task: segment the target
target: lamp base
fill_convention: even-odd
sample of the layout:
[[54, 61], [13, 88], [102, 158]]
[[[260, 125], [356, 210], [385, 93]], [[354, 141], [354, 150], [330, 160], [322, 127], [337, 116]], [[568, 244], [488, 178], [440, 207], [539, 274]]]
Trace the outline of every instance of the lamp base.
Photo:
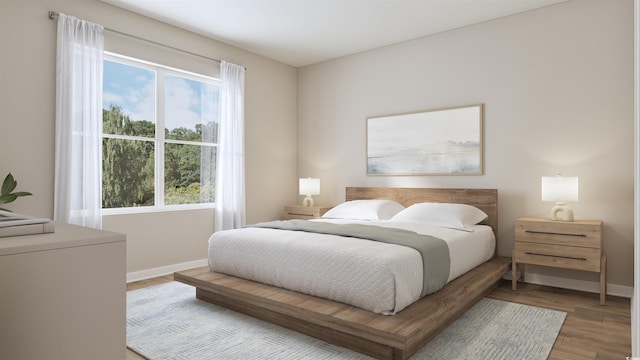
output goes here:
[[[556, 206], [553, 207], [551, 211], [550, 219], [556, 221], [561, 221], [570, 222], [574, 221], [574, 215], [573, 211], [566, 203], [562, 202], [556, 202]], [[560, 213], [561, 217], [558, 217]]]
[[308, 195], [304, 198], [303, 202], [303, 206], [308, 207], [310, 207], [314, 205], [314, 201], [311, 195]]

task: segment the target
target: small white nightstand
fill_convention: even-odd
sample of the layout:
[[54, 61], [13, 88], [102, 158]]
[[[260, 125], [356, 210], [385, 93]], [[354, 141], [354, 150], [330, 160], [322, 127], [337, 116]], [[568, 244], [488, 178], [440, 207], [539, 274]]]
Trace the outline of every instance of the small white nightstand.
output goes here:
[[312, 206], [308, 207], [299, 205], [292, 205], [284, 207], [284, 220], [297, 219], [312, 219], [321, 217], [325, 213], [333, 207], [329, 206]]
[[556, 221], [540, 218], [520, 218], [516, 220], [515, 233], [515, 244], [512, 261], [512, 289], [516, 291], [517, 283], [517, 269], [520, 264], [521, 276], [524, 281], [524, 265], [529, 264], [596, 272], [600, 274], [600, 304], [604, 306], [607, 286], [606, 279], [606, 255], [602, 250], [602, 234], [603, 222], [599, 220], [578, 220], [571, 222]]

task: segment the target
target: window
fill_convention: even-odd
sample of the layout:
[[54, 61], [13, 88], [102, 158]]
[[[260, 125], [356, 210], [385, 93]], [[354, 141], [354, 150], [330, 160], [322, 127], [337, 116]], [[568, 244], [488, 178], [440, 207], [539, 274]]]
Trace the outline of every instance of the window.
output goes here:
[[150, 209], [210, 207], [214, 201], [214, 189], [216, 148], [219, 113], [219, 84], [216, 79], [130, 58], [107, 53], [104, 62], [103, 94], [102, 165], [102, 209], [127, 208], [139, 208]]

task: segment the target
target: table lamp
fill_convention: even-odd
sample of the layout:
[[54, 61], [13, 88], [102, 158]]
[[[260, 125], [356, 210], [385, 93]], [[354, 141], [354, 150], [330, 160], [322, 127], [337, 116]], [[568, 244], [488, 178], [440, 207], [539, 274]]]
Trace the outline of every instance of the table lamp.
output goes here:
[[555, 201], [556, 205], [552, 208], [550, 218], [552, 220], [560, 220], [570, 222], [574, 220], [574, 215], [573, 210], [565, 203], [569, 201], [578, 201], [578, 177], [563, 177], [559, 175], [554, 177], [542, 177], [541, 186], [542, 201]]
[[303, 206], [309, 207], [314, 205], [314, 201], [312, 195], [320, 195], [320, 179], [316, 178], [299, 178], [299, 195], [307, 195], [303, 201]]

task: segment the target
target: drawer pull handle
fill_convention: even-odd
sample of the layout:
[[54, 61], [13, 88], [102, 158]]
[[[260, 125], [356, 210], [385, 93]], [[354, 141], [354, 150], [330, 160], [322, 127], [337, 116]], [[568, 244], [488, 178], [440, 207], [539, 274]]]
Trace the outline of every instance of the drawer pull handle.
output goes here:
[[569, 236], [582, 237], [587, 237], [587, 235], [585, 234], [575, 234], [565, 233], [549, 232], [539, 231], [529, 230], [525, 230], [526, 233], [538, 234], [553, 235]]
[[525, 252], [526, 255], [545, 256], [549, 257], [562, 258], [566, 259], [579, 260], [586, 261], [587, 259], [583, 257], [579, 257], [561, 256], [557, 255], [545, 254], [530, 252]]
[[309, 214], [293, 213], [287, 213], [290, 215], [301, 216], [305, 216], [312, 217], [315, 215]]

